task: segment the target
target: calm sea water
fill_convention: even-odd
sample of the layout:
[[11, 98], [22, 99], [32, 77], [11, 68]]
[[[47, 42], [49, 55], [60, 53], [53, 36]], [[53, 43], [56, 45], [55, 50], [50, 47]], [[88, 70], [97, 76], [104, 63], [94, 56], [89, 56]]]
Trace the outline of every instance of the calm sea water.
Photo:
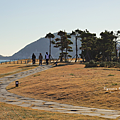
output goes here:
[[2, 62], [6, 62], [11, 60], [0, 60], [0, 64]]

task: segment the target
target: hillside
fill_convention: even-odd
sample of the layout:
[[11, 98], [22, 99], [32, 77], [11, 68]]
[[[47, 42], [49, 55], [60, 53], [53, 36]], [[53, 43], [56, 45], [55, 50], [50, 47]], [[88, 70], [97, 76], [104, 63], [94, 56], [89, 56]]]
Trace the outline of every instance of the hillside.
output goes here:
[[[45, 53], [48, 52], [49, 52], [49, 42], [48, 38], [41, 38], [36, 41], [32, 42], [32, 43], [27, 45], [16, 53], [9, 57], [6, 57], [0, 56], [0, 59], [12, 59], [10, 60], [18, 59], [22, 59], [31, 58], [31, 57], [34, 52], [36, 56], [38, 59], [39, 53], [43, 53], [42, 54], [44, 58]], [[52, 44], [51, 51], [52, 49], [52, 57], [54, 58], [58, 58], [59, 56], [60, 51], [59, 48], [54, 48]], [[72, 37], [71, 39], [73, 43], [73, 45], [71, 45], [73, 49], [73, 51], [74, 52], [70, 53], [70, 55], [75, 56], [75, 41], [74, 39], [76, 38]], [[80, 40], [78, 40], [78, 48], [79, 48], [81, 44], [80, 45]], [[58, 37], [57, 33], [54, 33], [55, 37], [54, 39]], [[79, 55], [80, 54], [80, 50], [78, 50]]]

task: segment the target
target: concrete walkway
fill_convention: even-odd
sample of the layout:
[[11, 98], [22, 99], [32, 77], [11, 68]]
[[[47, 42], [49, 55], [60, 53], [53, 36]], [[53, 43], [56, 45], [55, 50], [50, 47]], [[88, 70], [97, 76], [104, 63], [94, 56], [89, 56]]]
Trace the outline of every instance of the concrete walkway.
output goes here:
[[120, 111], [114, 110], [100, 109], [96, 108], [92, 108], [77, 106], [70, 105], [66, 104], [62, 104], [55, 102], [49, 102], [42, 100], [38, 100], [31, 98], [24, 97], [11, 93], [10, 94], [7, 90], [6, 92], [6, 88], [8, 85], [10, 83], [21, 78], [34, 74], [38, 72], [46, 70], [52, 67], [50, 65], [46, 66], [46, 65], [44, 66], [40, 66], [34, 69], [18, 73], [13, 75], [7, 76], [3, 78], [0, 79], [0, 102], [4, 102], [8, 104], [11, 104], [24, 107], [29, 107], [33, 109], [43, 110], [55, 112], [66, 113], [80, 114], [83, 115], [96, 116], [105, 118], [116, 119], [118, 117], [120, 117]]

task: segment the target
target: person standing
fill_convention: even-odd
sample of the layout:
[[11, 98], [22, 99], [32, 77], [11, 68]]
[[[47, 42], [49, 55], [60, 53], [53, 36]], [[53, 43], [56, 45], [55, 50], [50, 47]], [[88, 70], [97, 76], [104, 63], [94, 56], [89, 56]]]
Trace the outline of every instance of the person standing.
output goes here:
[[40, 52], [39, 59], [39, 65], [42, 65], [42, 61], [43, 57], [41, 53]]
[[32, 63], [35, 64], [35, 61], [36, 57], [34, 53], [32, 55]]
[[49, 55], [47, 51], [45, 57], [46, 61], [46, 65], [48, 65]]

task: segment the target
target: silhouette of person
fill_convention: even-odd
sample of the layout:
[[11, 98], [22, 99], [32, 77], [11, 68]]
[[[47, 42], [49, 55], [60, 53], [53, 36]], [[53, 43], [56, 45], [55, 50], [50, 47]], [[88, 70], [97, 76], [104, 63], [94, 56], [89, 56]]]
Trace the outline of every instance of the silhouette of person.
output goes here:
[[40, 52], [39, 59], [39, 65], [42, 65], [42, 61], [43, 57], [41, 53]]
[[34, 53], [32, 55], [32, 63], [35, 64], [35, 61], [36, 57]]

